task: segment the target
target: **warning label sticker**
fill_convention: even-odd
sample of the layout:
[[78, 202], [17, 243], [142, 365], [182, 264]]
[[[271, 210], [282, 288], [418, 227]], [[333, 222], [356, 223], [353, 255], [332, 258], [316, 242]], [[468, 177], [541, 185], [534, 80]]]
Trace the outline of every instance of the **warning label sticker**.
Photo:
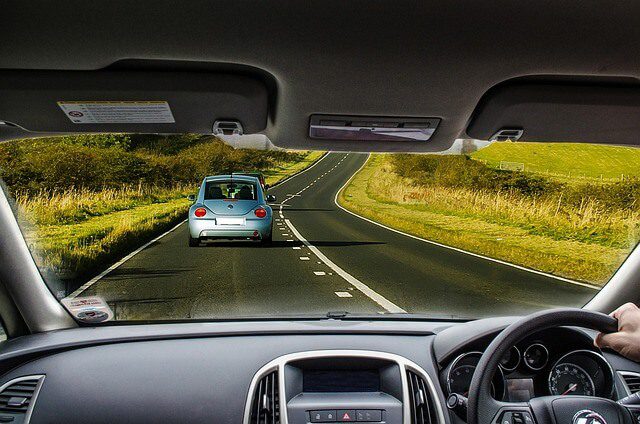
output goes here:
[[101, 297], [95, 296], [86, 296], [88, 297], [65, 298], [61, 300], [62, 303], [77, 320], [89, 323], [96, 323], [106, 321], [113, 319], [114, 315], [110, 307]]
[[70, 121], [76, 124], [130, 123], [138, 124], [149, 123], [176, 123], [168, 103], [164, 101], [83, 101], [79, 102], [67, 101], [59, 101], [58, 104]]

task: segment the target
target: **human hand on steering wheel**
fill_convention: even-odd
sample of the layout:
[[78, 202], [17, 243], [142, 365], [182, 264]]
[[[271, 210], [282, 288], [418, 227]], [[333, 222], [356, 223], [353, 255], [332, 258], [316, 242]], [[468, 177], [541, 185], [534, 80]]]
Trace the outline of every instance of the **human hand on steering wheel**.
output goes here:
[[595, 345], [600, 348], [609, 348], [634, 361], [640, 362], [640, 309], [634, 303], [626, 303], [610, 314], [618, 321], [618, 327], [617, 331], [609, 334], [603, 333], [599, 333], [595, 340]]

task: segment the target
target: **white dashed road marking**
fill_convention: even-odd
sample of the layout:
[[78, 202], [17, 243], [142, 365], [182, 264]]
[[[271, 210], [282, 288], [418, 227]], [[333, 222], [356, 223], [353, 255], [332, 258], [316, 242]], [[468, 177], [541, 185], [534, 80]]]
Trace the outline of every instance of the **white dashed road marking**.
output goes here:
[[[391, 313], [406, 313], [406, 311], [393, 303], [345, 271], [329, 259], [318, 249], [303, 237], [293, 225], [290, 220], [286, 219], [283, 214], [283, 206], [289, 206], [285, 204], [295, 197], [299, 197], [303, 192], [311, 187], [315, 183], [333, 170], [347, 158], [347, 154], [335, 165], [328, 171], [295, 194], [288, 194], [286, 199], [282, 201], [279, 207], [279, 215], [290, 229], [294, 236], [304, 243], [309, 249], [314, 254], [322, 261], [317, 264], [324, 263], [337, 274], [349, 283], [387, 311]], [[353, 297], [347, 290], [343, 292], [334, 292], [338, 297]], [[316, 276], [327, 275], [325, 271], [313, 271]], [[309, 261], [310, 257], [306, 256], [302, 256], [298, 258], [303, 261]], [[296, 245], [293, 250], [299, 250], [302, 248]], [[333, 275], [333, 273], [328, 273], [328, 275]]]
[[294, 235], [301, 241], [323, 262], [330, 268], [349, 283], [386, 310], [387, 312], [394, 313], [407, 313], [406, 311], [393, 303], [345, 271], [327, 257], [317, 248], [304, 238], [293, 225], [290, 220], [285, 219], [285, 222], [289, 227]]

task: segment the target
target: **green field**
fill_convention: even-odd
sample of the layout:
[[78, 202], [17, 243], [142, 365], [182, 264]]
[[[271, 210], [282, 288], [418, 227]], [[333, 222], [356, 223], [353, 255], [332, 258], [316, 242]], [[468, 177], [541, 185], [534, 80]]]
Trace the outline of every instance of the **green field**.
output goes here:
[[523, 163], [525, 171], [530, 172], [568, 177], [580, 177], [592, 179], [607, 179], [620, 180], [621, 178], [636, 177], [640, 176], [640, 149], [636, 148], [576, 143], [494, 143], [472, 154], [472, 158], [483, 161], [493, 167], [499, 167], [501, 161]]

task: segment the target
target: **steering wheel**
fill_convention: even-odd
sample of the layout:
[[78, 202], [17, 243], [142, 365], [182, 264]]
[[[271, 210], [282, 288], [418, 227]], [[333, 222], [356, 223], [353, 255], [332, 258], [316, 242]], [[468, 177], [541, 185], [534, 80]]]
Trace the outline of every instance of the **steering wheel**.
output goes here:
[[492, 377], [500, 361], [512, 346], [531, 333], [559, 326], [575, 326], [608, 333], [617, 331], [617, 320], [605, 314], [573, 308], [543, 311], [527, 316], [510, 325], [495, 338], [484, 352], [477, 366], [471, 381], [467, 405], [467, 424], [631, 424], [635, 422], [627, 408], [609, 399], [585, 396], [548, 396], [533, 398], [528, 402], [506, 402], [495, 400], [491, 394], [491, 385]]

